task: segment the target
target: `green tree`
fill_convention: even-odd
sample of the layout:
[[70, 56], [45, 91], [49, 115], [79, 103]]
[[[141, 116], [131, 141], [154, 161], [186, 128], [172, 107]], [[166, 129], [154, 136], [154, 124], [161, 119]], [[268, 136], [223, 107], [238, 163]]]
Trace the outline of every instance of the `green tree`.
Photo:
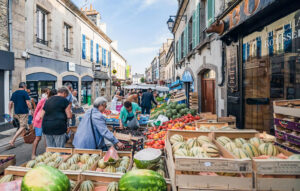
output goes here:
[[144, 77], [143, 76], [140, 80], [141, 83], [144, 83], [145, 81]]

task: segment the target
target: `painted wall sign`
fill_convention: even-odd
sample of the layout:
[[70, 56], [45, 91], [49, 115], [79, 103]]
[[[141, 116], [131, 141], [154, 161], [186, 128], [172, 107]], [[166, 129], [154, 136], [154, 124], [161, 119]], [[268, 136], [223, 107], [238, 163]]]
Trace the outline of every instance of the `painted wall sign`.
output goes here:
[[243, 22], [259, 12], [268, 6], [276, 1], [277, 0], [243, 0], [226, 15], [220, 20], [212, 24], [207, 30], [208, 33], [215, 32], [221, 34], [234, 28], [243, 23]]
[[68, 63], [68, 71], [75, 72], [75, 63], [69, 62]]
[[238, 75], [238, 63], [237, 58], [238, 46], [234, 45], [232, 45], [226, 47], [226, 51], [227, 67], [228, 83], [227, 85], [228, 87], [231, 91], [232, 92], [238, 91], [238, 80], [239, 82]]

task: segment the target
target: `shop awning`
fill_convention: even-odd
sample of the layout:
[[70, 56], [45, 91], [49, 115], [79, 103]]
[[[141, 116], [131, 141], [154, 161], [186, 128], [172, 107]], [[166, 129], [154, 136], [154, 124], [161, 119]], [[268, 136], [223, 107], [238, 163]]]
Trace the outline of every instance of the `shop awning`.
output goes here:
[[57, 77], [51, 74], [42, 72], [36, 72], [38, 73], [34, 73], [27, 75], [26, 76], [26, 81], [57, 81]]
[[81, 78], [81, 81], [86, 82], [92, 82], [93, 80], [93, 78], [89, 76], [85, 76]]
[[105, 72], [100, 71], [96, 71], [94, 75], [94, 78], [97, 79], [108, 80], [109, 78], [108, 74]]
[[72, 75], [68, 75], [63, 77], [63, 81], [67, 81], [78, 82], [78, 77]]
[[182, 82], [193, 82], [193, 78], [190, 72], [189, 71], [185, 71], [182, 77]]

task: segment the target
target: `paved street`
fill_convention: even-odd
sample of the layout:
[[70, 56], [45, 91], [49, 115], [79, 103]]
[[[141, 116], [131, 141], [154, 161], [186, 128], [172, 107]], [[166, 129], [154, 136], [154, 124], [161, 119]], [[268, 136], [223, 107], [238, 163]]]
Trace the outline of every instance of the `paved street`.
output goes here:
[[[31, 159], [32, 145], [33, 144], [26, 144], [23, 142], [23, 138], [18, 138], [16, 142], [16, 148], [7, 150], [8, 146], [8, 142], [14, 134], [16, 130], [17, 129], [11, 129], [4, 131], [0, 132], [0, 138], [1, 136], [0, 145], [0, 153], [1, 155], [10, 154], [15, 154], [16, 156], [16, 161], [17, 161], [16, 165], [19, 165]], [[43, 138], [39, 145], [37, 150], [37, 154], [39, 154], [45, 152], [45, 146]]]

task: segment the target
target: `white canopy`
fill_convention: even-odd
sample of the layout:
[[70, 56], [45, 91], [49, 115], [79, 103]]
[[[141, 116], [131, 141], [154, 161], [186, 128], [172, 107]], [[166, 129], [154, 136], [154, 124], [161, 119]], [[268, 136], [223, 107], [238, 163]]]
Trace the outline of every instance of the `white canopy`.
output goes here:
[[132, 85], [124, 86], [124, 89], [148, 89], [150, 88], [154, 90], [161, 91], [165, 91], [163, 92], [169, 91], [169, 88], [165, 86], [160, 86], [153, 84], [134, 84]]

